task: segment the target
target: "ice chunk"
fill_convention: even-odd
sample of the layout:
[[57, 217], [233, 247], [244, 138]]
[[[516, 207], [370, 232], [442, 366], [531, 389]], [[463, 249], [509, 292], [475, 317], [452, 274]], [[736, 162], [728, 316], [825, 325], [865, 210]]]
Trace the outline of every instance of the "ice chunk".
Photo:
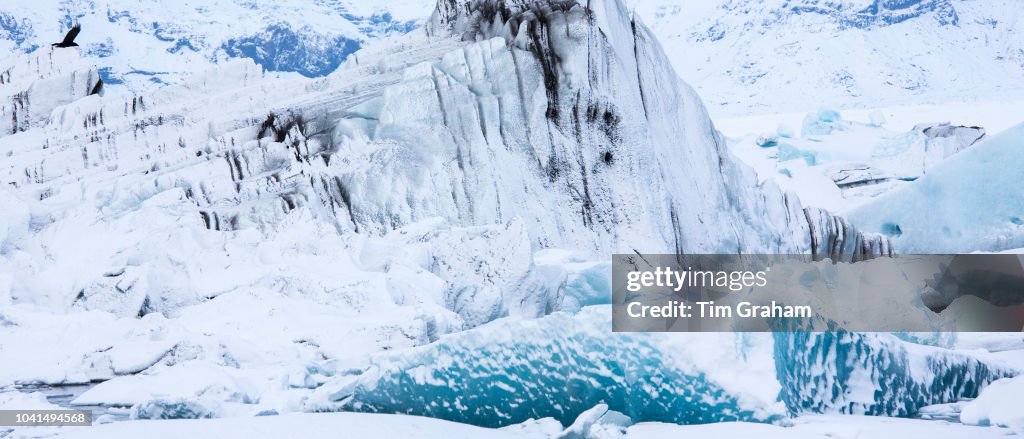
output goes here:
[[777, 371], [783, 387], [780, 396], [792, 413], [816, 413], [831, 412], [891, 416], [911, 416], [925, 406], [976, 397], [981, 389], [993, 381], [1019, 373], [1003, 366], [991, 365], [965, 354], [943, 349], [904, 343], [889, 335], [834, 332], [820, 333], [800, 332], [786, 333], [774, 333]]
[[776, 130], [776, 136], [784, 138], [791, 138], [795, 137], [795, 132], [793, 128], [788, 124], [780, 123]]
[[841, 121], [841, 116], [839, 111], [830, 107], [823, 107], [819, 109], [817, 115], [819, 120], [823, 122], [837, 122]]
[[606, 404], [599, 404], [596, 406], [580, 414], [576, 421], [555, 438], [560, 439], [611, 439], [625, 436], [627, 428], [633, 424], [632, 420], [627, 416], [609, 409]]
[[965, 404], [960, 415], [960, 421], [966, 424], [987, 426], [993, 425], [1018, 429], [1024, 429], [1024, 376], [1002, 379], [992, 383], [982, 391], [980, 395], [974, 400]]
[[919, 124], [908, 133], [883, 139], [876, 145], [872, 154], [872, 162], [901, 179], [911, 179], [919, 177], [948, 158], [976, 144], [985, 137], [985, 130], [978, 127], [953, 126], [948, 123], [941, 124]]
[[[324, 387], [332, 400], [341, 402], [335, 409], [407, 414], [434, 417], [483, 426], [497, 427], [551, 416], [567, 426], [583, 413], [602, 403], [636, 421], [657, 421], [679, 423], [701, 423], [731, 420], [765, 421], [777, 418], [782, 410], [773, 398], [760, 398], [725, 385], [743, 383], [746, 392], [775, 380], [769, 365], [755, 384], [747, 381], [743, 373], [729, 374], [746, 360], [722, 364], [702, 348], [731, 350], [740, 346], [719, 343], [697, 344], [693, 355], [704, 359], [681, 360], [686, 343], [667, 348], [660, 344], [668, 340], [684, 341], [664, 334], [629, 334], [609, 333], [610, 307], [600, 306], [586, 308], [574, 317], [560, 312], [538, 320], [504, 319], [470, 331], [443, 338], [434, 344], [407, 352], [375, 357], [372, 368], [350, 384]], [[752, 347], [741, 348], [755, 358]]]
[[818, 164], [818, 153], [814, 151], [807, 151], [801, 150], [790, 144], [784, 143], [779, 145], [778, 152], [778, 162], [784, 162], [792, 160], [803, 159], [808, 166], [814, 166]]
[[778, 145], [778, 137], [775, 135], [766, 133], [758, 136], [755, 141], [756, 144], [761, 147], [772, 147]]
[[221, 410], [220, 404], [212, 401], [200, 401], [180, 398], [176, 399], [158, 399], [139, 404], [133, 408], [131, 417], [137, 419], [206, 419], [219, 417]]
[[880, 127], [884, 125], [887, 121], [885, 115], [880, 111], [876, 110], [869, 113], [869, 120], [871, 125], [875, 127]]
[[848, 188], [866, 185], [882, 183], [891, 179], [888, 175], [866, 164], [857, 164], [851, 163], [832, 167], [828, 172], [828, 176], [841, 188]]
[[1001, 134], [966, 150], [931, 168], [928, 173], [915, 181], [867, 203], [850, 213], [849, 218], [863, 229], [882, 232], [899, 230], [899, 234], [894, 234], [894, 243], [901, 252], [954, 253], [977, 251], [997, 251], [1024, 247], [1024, 192], [1010, 189], [1020, 187], [1020, 170], [1024, 168], [1024, 125], [1019, 125]]
[[841, 116], [838, 110], [832, 109], [827, 107], [823, 107], [816, 112], [808, 113], [803, 120], [801, 136], [805, 137], [810, 136], [831, 134], [836, 131], [846, 131], [849, 127], [849, 123], [842, 120]]

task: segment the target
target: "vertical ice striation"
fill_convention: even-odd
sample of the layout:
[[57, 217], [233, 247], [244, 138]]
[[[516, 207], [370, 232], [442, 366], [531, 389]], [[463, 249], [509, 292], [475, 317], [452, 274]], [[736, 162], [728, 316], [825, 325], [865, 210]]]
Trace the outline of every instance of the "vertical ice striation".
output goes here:
[[353, 221], [363, 230], [382, 230], [391, 222], [404, 223], [439, 214], [458, 224], [500, 223], [518, 215], [527, 219], [535, 245], [590, 249], [599, 254], [615, 250], [706, 252], [806, 252], [809, 248], [806, 222], [797, 202], [770, 185], [760, 186], [753, 173], [731, 157], [695, 92], [678, 78], [652, 34], [618, 1], [441, 1], [425, 31], [437, 40], [454, 36], [464, 44], [438, 61], [409, 67], [401, 82], [387, 89], [382, 98], [341, 122], [335, 140], [345, 155], [363, 148], [380, 151], [363, 166], [340, 177], [352, 198]]
[[99, 80], [99, 75], [95, 67], [91, 67], [80, 58], [74, 50], [44, 48], [31, 53], [13, 56], [0, 67], [0, 126], [0, 132], [4, 135], [25, 131], [31, 128], [43, 126], [48, 120], [51, 112], [57, 108], [89, 95]]
[[798, 332], [791, 333], [775, 333], [775, 359], [779, 381], [783, 384], [780, 396], [792, 414], [832, 412], [892, 416], [910, 416], [923, 406], [977, 397], [979, 391], [990, 382], [1020, 372], [986, 363], [967, 355], [939, 348], [905, 343], [890, 335], [837, 332], [822, 333]]
[[810, 228], [811, 252], [817, 260], [830, 259], [836, 262], [844, 261], [855, 262], [870, 259], [881, 256], [892, 256], [894, 252], [889, 239], [879, 234], [867, 233], [859, 230], [842, 217], [830, 213], [822, 209], [810, 207], [803, 210]]

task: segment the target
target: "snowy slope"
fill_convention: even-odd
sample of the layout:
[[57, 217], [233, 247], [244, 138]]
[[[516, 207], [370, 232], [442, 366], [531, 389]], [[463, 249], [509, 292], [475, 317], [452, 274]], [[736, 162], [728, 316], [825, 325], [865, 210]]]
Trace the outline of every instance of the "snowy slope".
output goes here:
[[1024, 13], [1015, 0], [921, 0], [899, 1], [869, 0], [655, 0], [630, 2], [662, 41], [681, 76], [695, 86], [715, 116], [725, 116], [811, 110], [822, 104], [877, 108], [882, 106], [960, 101], [1020, 99], [1024, 94], [1020, 79], [1024, 73]]

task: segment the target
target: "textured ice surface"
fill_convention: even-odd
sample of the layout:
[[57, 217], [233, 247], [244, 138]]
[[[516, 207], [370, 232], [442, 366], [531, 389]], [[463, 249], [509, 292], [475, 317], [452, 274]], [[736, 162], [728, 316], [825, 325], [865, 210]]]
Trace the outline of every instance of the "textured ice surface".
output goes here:
[[[703, 423], [733, 420], [771, 421], [783, 414], [829, 413], [912, 416], [923, 406], [975, 397], [989, 382], [1018, 372], [1010, 368], [951, 350], [908, 343], [885, 334], [829, 333], [728, 334], [628, 334], [607, 332], [609, 307], [590, 307], [575, 316], [556, 314], [534, 321], [504, 320], [467, 332], [445, 337], [435, 344], [404, 353], [376, 357], [365, 373], [337, 378], [320, 390], [332, 401], [323, 408], [422, 415], [487, 426], [502, 426], [535, 418], [552, 417], [568, 425], [599, 402], [637, 422]], [[734, 355], [722, 355], [735, 348]]]
[[53, 110], [57, 108], [89, 95], [99, 80], [99, 75], [96, 69], [71, 50], [40, 50], [32, 53], [12, 56], [0, 61], [0, 134], [7, 135], [42, 126], [47, 122]]
[[1024, 165], [1024, 150], [1021, 146], [1024, 138], [1024, 125], [1019, 125], [998, 135], [983, 141], [936, 166], [916, 181], [866, 204], [851, 214], [851, 219], [865, 229], [889, 233], [894, 238], [894, 243], [901, 252], [936, 252], [953, 253], [977, 251], [996, 251], [1024, 247], [1024, 192], [1012, 189], [1020, 186], [1020, 170]]
[[[104, 382], [81, 396], [80, 403], [131, 404], [154, 417], [232, 416], [338, 408], [418, 413], [496, 426], [548, 415], [568, 424], [601, 403], [634, 419], [690, 422], [773, 419], [784, 414], [770, 340], [758, 335], [660, 336], [608, 334], [608, 319], [594, 319], [594, 311], [530, 321], [549, 312], [604, 302], [601, 264], [531, 259], [535, 250], [559, 246], [580, 251], [582, 262], [611, 251], [807, 252], [813, 249], [809, 221], [796, 198], [765, 183], [731, 156], [695, 92], [677, 78], [653, 34], [619, 2], [518, 2], [500, 14], [486, 2], [448, 5], [427, 30], [354, 53], [344, 67], [322, 79], [270, 76], [251, 60], [235, 60], [171, 86], [131, 95], [82, 96], [92, 73], [72, 51], [39, 50], [16, 67], [55, 64], [4, 83], [12, 129], [0, 136], [2, 199], [11, 211], [0, 225], [0, 346], [15, 354], [0, 356], [0, 384]], [[846, 237], [846, 224], [814, 234], [819, 243]], [[968, 393], [939, 386], [943, 397]], [[367, 371], [365, 356], [382, 351]], [[482, 330], [443, 337], [476, 326]], [[836, 402], [819, 396], [826, 409]]]
[[847, 130], [849, 126], [849, 122], [843, 121], [839, 111], [829, 107], [823, 107], [816, 112], [808, 113], [804, 119], [801, 131], [801, 135], [804, 137], [826, 135], [831, 134], [836, 131], [843, 131]]
[[[568, 426], [581, 414], [600, 403], [637, 421], [654, 421], [690, 424], [737, 420], [768, 421], [782, 414], [772, 399], [753, 396], [761, 392], [750, 386], [739, 392], [740, 380], [732, 381], [698, 367], [669, 350], [666, 338], [685, 344], [687, 339], [659, 334], [610, 334], [609, 307], [590, 307], [575, 316], [559, 313], [535, 321], [503, 320], [477, 330], [446, 337], [426, 348], [376, 358], [371, 368], [355, 381], [339, 380], [338, 387], [326, 386], [332, 400], [340, 401], [340, 408], [359, 411], [397, 413], [434, 417], [483, 426], [503, 426], [535, 418], [553, 417]], [[765, 359], [751, 350], [749, 359], [738, 358], [727, 369], [742, 370], [745, 363]], [[728, 334], [700, 346], [722, 350], [714, 344], [741, 336]], [[768, 374], [758, 386], [770, 388], [773, 377]], [[693, 343], [711, 340], [696, 333]], [[739, 355], [747, 348], [736, 344]]]
[[[612, 250], [809, 252], [808, 227], [797, 200], [758, 180], [729, 154], [694, 92], [677, 78], [652, 35], [618, 2], [592, 3], [593, 14], [583, 13], [583, 5], [514, 18], [536, 33], [484, 28], [481, 40], [460, 41], [444, 26], [389, 41], [355, 54], [346, 66], [322, 80], [273, 77], [249, 60], [234, 60], [177, 84], [134, 95], [79, 96], [89, 74], [42, 72], [62, 81], [58, 86], [12, 74], [11, 93], [40, 88], [55, 104], [25, 130], [0, 136], [0, 151], [9, 165], [0, 174], [13, 214], [4, 219], [2, 271], [26, 274], [10, 280], [10, 300], [62, 311], [73, 309], [104, 311], [126, 318], [156, 312], [168, 314], [242, 287], [258, 286], [318, 296], [366, 296], [365, 288], [379, 288], [383, 271], [397, 305], [432, 302], [458, 314], [460, 323], [429, 310], [440, 327], [472, 326], [505, 314], [541, 315], [554, 309], [559, 295], [543, 293], [561, 281], [532, 268], [527, 254], [553, 246], [578, 249], [589, 259]], [[348, 282], [340, 281], [345, 267], [363, 271], [362, 262], [351, 257], [363, 236], [383, 234], [441, 216], [451, 228], [472, 227], [415, 256], [438, 258], [405, 263], [382, 262]], [[82, 65], [74, 52], [45, 48], [27, 58], [66, 58], [59, 69]], [[561, 20], [572, 24], [569, 35], [552, 29]], [[411, 284], [423, 288], [405, 295]]]
[[904, 343], [889, 335], [834, 332], [830, 333], [775, 333], [775, 361], [782, 388], [780, 395], [791, 413], [819, 413], [826, 412], [894, 416], [914, 415], [921, 407], [976, 397], [981, 389], [993, 381], [1020, 372], [998, 365], [992, 365], [956, 351]]

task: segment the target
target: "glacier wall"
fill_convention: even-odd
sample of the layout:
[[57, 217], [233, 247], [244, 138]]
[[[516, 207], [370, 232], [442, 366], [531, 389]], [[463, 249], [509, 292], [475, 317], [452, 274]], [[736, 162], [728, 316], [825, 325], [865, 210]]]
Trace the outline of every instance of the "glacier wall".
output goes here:
[[72, 51], [52, 50], [48, 48], [28, 54], [16, 55], [5, 61], [0, 68], [0, 131], [7, 135], [42, 126], [46, 124], [53, 110], [89, 95], [99, 80], [99, 74], [96, 68], [86, 63]]
[[[637, 248], [649, 252], [808, 252], [808, 229], [797, 202], [770, 185], [764, 187], [729, 154], [695, 93], [678, 79], [651, 33], [618, 2], [532, 2], [440, 2], [426, 31], [435, 38], [455, 37], [469, 42], [436, 63], [415, 66], [379, 100], [358, 109], [358, 118], [342, 119], [334, 141], [348, 155], [364, 149], [381, 150], [366, 163], [374, 172], [344, 173], [340, 178], [353, 199], [354, 222], [362, 229], [380, 230], [390, 221], [402, 223], [440, 214], [457, 223], [491, 223], [517, 216], [527, 217], [536, 245], [590, 249], [597, 253]], [[395, 157], [410, 158], [420, 165], [413, 168]]]
[[[521, 225], [532, 251], [553, 247], [578, 249], [588, 258], [616, 251], [707, 253], [811, 253], [832, 256], [828, 242], [856, 242], [847, 229], [817, 228], [812, 242], [811, 224], [796, 198], [762, 182], [730, 154], [694, 91], [678, 79], [653, 35], [619, 2], [442, 2], [426, 28], [354, 53], [342, 68], [322, 79], [285, 78], [269, 74], [250, 60], [233, 60], [180, 83], [137, 94], [83, 95], [94, 74], [72, 50], [45, 50], [14, 63], [52, 61], [36, 81], [14, 69], [3, 77], [10, 97], [30, 91], [32, 126], [0, 138], [0, 151], [11, 165], [0, 172], [3, 184], [31, 213], [31, 240], [6, 243], [21, 256], [7, 260], [11, 270], [46, 277], [46, 282], [16, 279], [11, 297], [126, 313], [167, 312], [230, 290], [220, 279], [215, 290], [197, 283], [229, 270], [208, 265], [232, 253], [225, 248], [212, 250], [217, 239], [249, 246], [251, 234], [283, 241], [357, 235], [381, 236], [408, 225], [441, 218], [452, 227]], [[494, 302], [545, 289], [548, 283], [529, 276], [519, 279], [526, 292], [502, 284], [489, 292], [448, 283], [448, 305], [472, 326], [521, 308]], [[191, 251], [210, 256], [165, 260], [147, 253], [173, 239], [178, 243], [203, 242]], [[93, 235], [91, 253], [51, 244]], [[174, 231], [131, 242], [115, 239], [158, 226]], [[530, 306], [542, 314], [558, 307], [545, 291]], [[131, 294], [105, 298], [119, 286], [137, 285]], [[857, 247], [886, 253], [883, 244]], [[45, 266], [33, 262], [43, 254], [52, 262]], [[187, 291], [172, 278], [189, 279]], [[490, 304], [466, 305], [470, 297]]]

